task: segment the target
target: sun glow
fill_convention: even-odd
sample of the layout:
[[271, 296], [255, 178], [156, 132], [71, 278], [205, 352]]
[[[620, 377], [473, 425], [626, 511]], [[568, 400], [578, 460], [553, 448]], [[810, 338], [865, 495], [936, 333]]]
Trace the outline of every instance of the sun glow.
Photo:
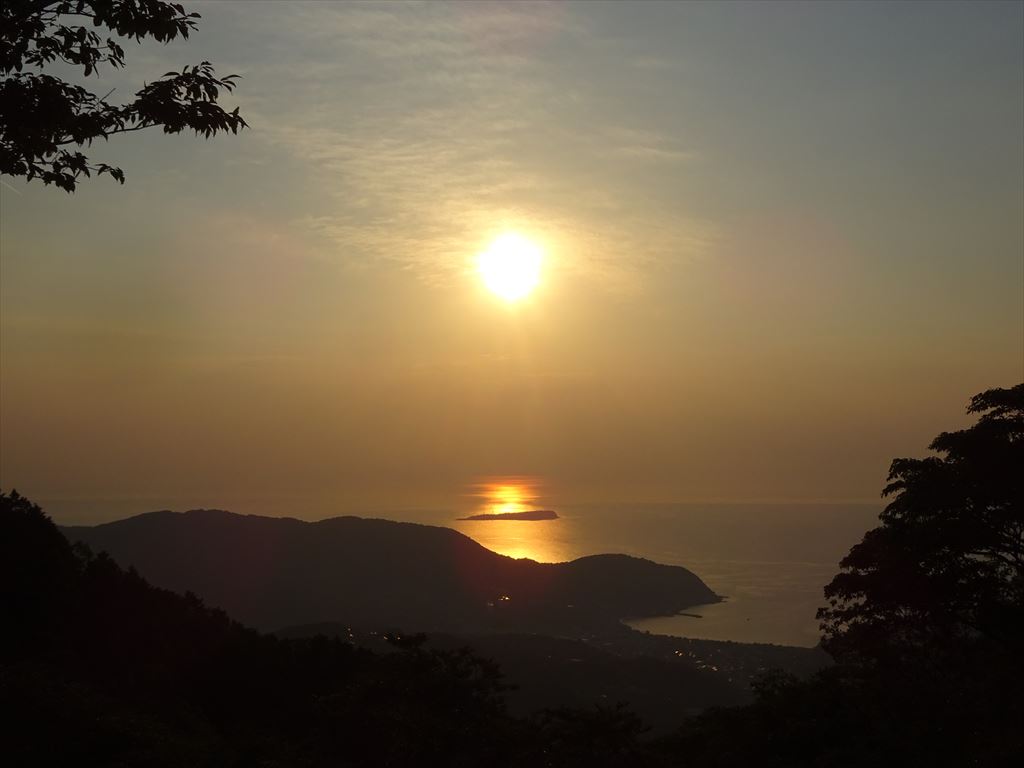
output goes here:
[[503, 514], [526, 511], [528, 507], [526, 503], [529, 498], [524, 487], [516, 485], [495, 485], [489, 490], [492, 513]]
[[[566, 536], [566, 521], [466, 520], [453, 523], [456, 528], [488, 549], [513, 558], [527, 558], [540, 562], [564, 562], [581, 554]], [[469, 486], [467, 496], [473, 500], [464, 510], [476, 514], [508, 514], [538, 509], [541, 503], [542, 483], [540, 478], [520, 475], [489, 476]]]
[[516, 301], [528, 295], [539, 284], [542, 251], [536, 244], [516, 233], [510, 232], [498, 236], [479, 257], [479, 270], [485, 285], [495, 294], [508, 301]]

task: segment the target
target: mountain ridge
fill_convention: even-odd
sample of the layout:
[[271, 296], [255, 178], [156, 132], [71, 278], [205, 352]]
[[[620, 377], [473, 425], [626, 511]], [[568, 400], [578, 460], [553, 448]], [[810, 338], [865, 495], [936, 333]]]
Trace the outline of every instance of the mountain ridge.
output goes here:
[[242, 515], [224, 510], [198, 509], [185, 512], [160, 510], [94, 526], [63, 526], [66, 537], [107, 552], [125, 567], [133, 567], [154, 584], [180, 592], [191, 591], [250, 625], [272, 630], [298, 624], [341, 620], [366, 626], [399, 626], [417, 630], [506, 631], [511, 628], [530, 631], [575, 631], [628, 616], [666, 615], [720, 599], [692, 571], [625, 555], [594, 555], [563, 563], [542, 563], [499, 555], [451, 528], [346, 515], [309, 523], [294, 517]]

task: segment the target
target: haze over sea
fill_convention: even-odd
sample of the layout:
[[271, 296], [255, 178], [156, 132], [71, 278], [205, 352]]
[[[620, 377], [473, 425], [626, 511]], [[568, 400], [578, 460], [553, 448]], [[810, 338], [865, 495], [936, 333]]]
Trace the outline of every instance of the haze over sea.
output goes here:
[[547, 521], [446, 521], [443, 513], [405, 512], [394, 517], [453, 527], [494, 551], [516, 557], [529, 557], [541, 561], [561, 561], [598, 553], [619, 552], [692, 569], [725, 601], [687, 611], [702, 617], [680, 616], [632, 621], [630, 626], [655, 633], [699, 638], [805, 646], [816, 646], [820, 636], [814, 613], [823, 603], [822, 589], [838, 571], [838, 562], [877, 521], [880, 504], [600, 504], [558, 506], [559, 519]]
[[[183, 509], [221, 506], [235, 512], [314, 519], [346, 514], [452, 527], [497, 553], [544, 562], [561, 562], [593, 554], [622, 553], [691, 569], [725, 601], [692, 609], [686, 615], [629, 621], [631, 626], [654, 633], [696, 638], [812, 647], [820, 640], [815, 612], [823, 603], [822, 589], [838, 571], [838, 561], [876, 524], [882, 503], [578, 503], [546, 496], [541, 479], [516, 476], [485, 479], [452, 496], [450, 505], [388, 507], [379, 503], [365, 508], [342, 503], [336, 508], [311, 501], [295, 502], [267, 500], [114, 500], [98, 503], [55, 501], [50, 505], [60, 523], [94, 524], [162, 508]], [[513, 512], [539, 508], [556, 510], [558, 519], [534, 521], [504, 520], [473, 521], [456, 519], [467, 514]]]

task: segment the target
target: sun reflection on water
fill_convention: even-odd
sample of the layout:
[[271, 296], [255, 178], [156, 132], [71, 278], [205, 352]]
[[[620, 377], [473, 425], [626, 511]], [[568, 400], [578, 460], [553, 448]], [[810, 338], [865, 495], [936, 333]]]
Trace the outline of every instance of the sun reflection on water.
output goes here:
[[[513, 558], [527, 558], [540, 562], [562, 562], [570, 559], [571, 549], [564, 540], [564, 520], [556, 519], [534, 521], [512, 520], [457, 521], [454, 525], [459, 531], [469, 536], [488, 549]], [[471, 500], [469, 507], [470, 514], [506, 514], [544, 508], [542, 504], [541, 483], [538, 478], [523, 476], [488, 477], [469, 486], [466, 496]]]
[[531, 486], [525, 483], [516, 484], [505, 482], [488, 484], [483, 486], [484, 495], [490, 514], [505, 514], [530, 510], [530, 505], [538, 497], [533, 494]]

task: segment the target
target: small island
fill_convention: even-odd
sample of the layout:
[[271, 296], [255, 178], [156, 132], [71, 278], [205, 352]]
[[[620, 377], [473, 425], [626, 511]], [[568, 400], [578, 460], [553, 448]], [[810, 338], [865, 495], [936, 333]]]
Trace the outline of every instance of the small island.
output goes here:
[[558, 514], [552, 510], [527, 510], [527, 511], [503, 513], [489, 513], [479, 514], [458, 518], [459, 521], [479, 521], [510, 520], [533, 521], [558, 519]]

